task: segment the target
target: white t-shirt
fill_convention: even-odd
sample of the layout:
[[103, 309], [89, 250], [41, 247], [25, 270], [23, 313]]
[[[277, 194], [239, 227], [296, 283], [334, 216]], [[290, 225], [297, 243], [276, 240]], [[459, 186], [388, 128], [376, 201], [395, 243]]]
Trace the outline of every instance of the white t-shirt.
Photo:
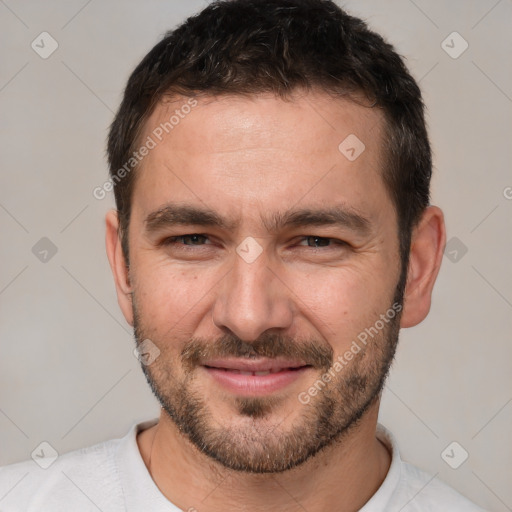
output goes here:
[[[137, 433], [156, 424], [158, 418], [133, 425], [125, 437], [108, 441], [61, 455], [46, 469], [42, 469], [33, 459], [0, 468], [0, 512], [110, 512], [180, 512], [179, 508], [174, 505], [161, 493], [151, 477], [140, 454], [136, 440]], [[482, 512], [483, 510], [437, 479], [413, 466], [401, 460], [396, 441], [389, 431], [379, 423], [376, 435], [389, 449], [392, 454], [391, 466], [382, 485], [360, 512], [436, 512]], [[52, 459], [42, 459], [38, 462], [43, 465]]]

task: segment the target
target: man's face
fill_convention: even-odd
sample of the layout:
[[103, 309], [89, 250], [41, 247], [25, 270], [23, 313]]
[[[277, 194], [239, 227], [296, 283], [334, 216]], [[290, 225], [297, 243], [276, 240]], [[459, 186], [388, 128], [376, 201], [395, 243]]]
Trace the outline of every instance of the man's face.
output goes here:
[[[147, 123], [142, 142], [160, 125], [180, 109], [180, 120], [144, 159], [133, 192], [129, 238], [134, 330], [139, 343], [149, 339], [161, 352], [155, 361], [142, 369], [166, 413], [198, 448], [231, 469], [255, 472], [283, 471], [299, 464], [342, 435], [370, 407], [375, 407], [398, 340], [398, 313], [393, 320], [388, 313], [395, 300], [400, 273], [396, 214], [382, 179], [383, 118], [379, 111], [317, 93], [285, 101], [271, 96], [202, 98], [193, 109], [182, 109], [186, 98], [159, 105]], [[338, 212], [331, 224], [325, 219], [328, 213]], [[353, 357], [344, 355], [352, 349]]]

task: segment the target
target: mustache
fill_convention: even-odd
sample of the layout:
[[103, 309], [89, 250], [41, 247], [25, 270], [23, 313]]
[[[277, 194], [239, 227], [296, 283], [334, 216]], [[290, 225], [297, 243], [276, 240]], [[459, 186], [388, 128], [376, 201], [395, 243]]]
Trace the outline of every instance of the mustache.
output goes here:
[[310, 365], [316, 368], [326, 371], [333, 365], [334, 353], [332, 347], [325, 342], [311, 339], [299, 342], [292, 338], [276, 334], [265, 334], [252, 342], [246, 342], [235, 336], [227, 334], [211, 342], [201, 338], [193, 338], [184, 348], [181, 353], [181, 360], [184, 367], [190, 371], [196, 367], [204, 364], [209, 360], [219, 358], [255, 358], [259, 357], [272, 358], [283, 358], [303, 361], [305, 365]]

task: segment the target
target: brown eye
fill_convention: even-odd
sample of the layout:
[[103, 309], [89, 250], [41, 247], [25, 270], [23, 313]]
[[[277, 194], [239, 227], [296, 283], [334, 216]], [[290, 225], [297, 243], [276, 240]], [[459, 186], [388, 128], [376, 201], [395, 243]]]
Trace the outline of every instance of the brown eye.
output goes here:
[[346, 245], [346, 242], [332, 238], [322, 237], [312, 235], [303, 237], [302, 242], [306, 242], [308, 247], [317, 248], [327, 247], [330, 248], [335, 248], [336, 245], [341, 246]]
[[[196, 234], [193, 234], [189, 235], [185, 235], [181, 237], [180, 237], [183, 241], [187, 240], [191, 241], [191, 245], [200, 245], [201, 240], [205, 240], [207, 239], [204, 235]], [[187, 244], [185, 243], [185, 245], [189, 245]]]
[[331, 240], [331, 239], [313, 236], [309, 236], [308, 238], [307, 236], [308, 246], [312, 245], [310, 243], [314, 244], [312, 246], [317, 247], [319, 246], [322, 247], [328, 246]]
[[163, 241], [163, 245], [177, 245], [192, 246], [196, 246], [205, 245], [202, 241], [208, 240], [207, 236], [200, 234], [187, 234], [185, 235], [175, 236], [167, 238]]

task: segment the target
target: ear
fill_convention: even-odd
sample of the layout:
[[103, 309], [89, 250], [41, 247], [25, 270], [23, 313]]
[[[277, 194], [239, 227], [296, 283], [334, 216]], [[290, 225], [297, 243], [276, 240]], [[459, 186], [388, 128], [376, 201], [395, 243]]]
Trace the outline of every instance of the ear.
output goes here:
[[133, 325], [132, 295], [131, 297], [132, 288], [129, 277], [129, 271], [122, 248], [119, 230], [119, 222], [116, 210], [110, 210], [106, 216], [106, 246], [107, 254], [115, 283], [118, 301], [119, 305], [126, 320], [132, 327]]
[[446, 233], [443, 213], [437, 206], [429, 206], [424, 212], [418, 224], [414, 229], [412, 235], [406, 287], [404, 297], [404, 305], [400, 325], [405, 328], [415, 326], [425, 319], [430, 310], [432, 290], [440, 268], [446, 241]]

